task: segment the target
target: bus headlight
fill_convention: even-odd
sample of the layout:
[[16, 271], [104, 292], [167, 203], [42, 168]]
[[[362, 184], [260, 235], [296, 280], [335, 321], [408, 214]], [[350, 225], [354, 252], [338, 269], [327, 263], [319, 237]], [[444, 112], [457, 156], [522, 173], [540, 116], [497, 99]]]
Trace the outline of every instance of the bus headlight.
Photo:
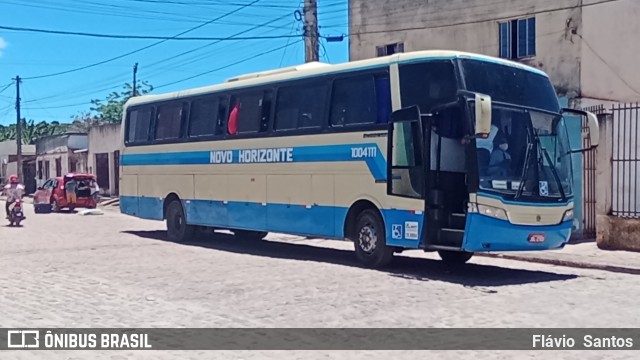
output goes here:
[[478, 205], [478, 211], [479, 213], [484, 215], [502, 220], [508, 220], [507, 212], [503, 209], [495, 207], [479, 204]]
[[568, 209], [564, 214], [562, 221], [563, 222], [570, 220], [572, 220], [574, 217], [574, 210], [572, 209]]

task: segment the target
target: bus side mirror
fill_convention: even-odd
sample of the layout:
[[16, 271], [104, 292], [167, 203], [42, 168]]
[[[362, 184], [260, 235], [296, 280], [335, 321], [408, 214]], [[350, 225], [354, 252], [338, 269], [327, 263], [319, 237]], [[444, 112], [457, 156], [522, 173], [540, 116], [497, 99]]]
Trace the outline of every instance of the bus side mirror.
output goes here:
[[488, 137], [491, 130], [492, 120], [492, 108], [491, 97], [487, 95], [479, 94], [475, 94], [475, 133], [477, 137], [485, 138]]
[[591, 147], [587, 149], [576, 150], [571, 152], [581, 152], [589, 150], [595, 148], [599, 145], [599, 127], [598, 120], [596, 115], [590, 112], [572, 109], [564, 108], [562, 111], [563, 115], [570, 114], [572, 115], [583, 116], [587, 118], [587, 124], [589, 131], [589, 136]]

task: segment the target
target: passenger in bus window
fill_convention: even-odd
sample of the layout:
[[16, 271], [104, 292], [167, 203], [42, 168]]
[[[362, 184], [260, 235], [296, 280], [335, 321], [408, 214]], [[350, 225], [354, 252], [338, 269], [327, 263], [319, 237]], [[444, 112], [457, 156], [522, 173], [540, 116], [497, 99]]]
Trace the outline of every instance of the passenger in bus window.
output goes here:
[[237, 133], [237, 124], [240, 107], [240, 102], [239, 100], [235, 100], [234, 106], [230, 112], [228, 120], [228, 133], [231, 135], [236, 135]]

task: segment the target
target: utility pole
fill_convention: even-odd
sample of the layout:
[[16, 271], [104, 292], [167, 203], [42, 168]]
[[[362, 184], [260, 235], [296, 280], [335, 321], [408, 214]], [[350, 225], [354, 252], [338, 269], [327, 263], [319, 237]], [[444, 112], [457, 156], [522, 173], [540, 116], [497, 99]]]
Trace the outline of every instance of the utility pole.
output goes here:
[[22, 148], [22, 129], [20, 109], [20, 86], [21, 80], [19, 76], [16, 76], [15, 80], [16, 82], [16, 112], [17, 116], [16, 129], [16, 146], [17, 168], [17, 175], [20, 181], [24, 183], [23, 174]]
[[133, 75], [133, 89], [132, 96], [137, 96], [137, 75], [138, 63], [136, 63], [134, 64]]
[[317, 0], [304, 0], [304, 26], [305, 48], [305, 62], [319, 61], [319, 37], [318, 32], [317, 9]]

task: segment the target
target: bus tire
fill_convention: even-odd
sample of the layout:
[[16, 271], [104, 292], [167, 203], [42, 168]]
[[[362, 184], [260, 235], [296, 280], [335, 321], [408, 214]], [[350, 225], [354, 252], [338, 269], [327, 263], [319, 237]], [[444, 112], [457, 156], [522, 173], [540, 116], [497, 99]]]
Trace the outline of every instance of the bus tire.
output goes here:
[[236, 237], [241, 239], [246, 240], [256, 241], [264, 239], [268, 234], [268, 232], [255, 231], [245, 230], [234, 230], [233, 232]]
[[167, 225], [167, 235], [169, 240], [171, 241], [180, 243], [188, 241], [193, 238], [196, 229], [195, 226], [189, 225], [186, 223], [186, 219], [181, 202], [176, 200], [171, 202], [168, 206], [165, 216]]
[[356, 257], [361, 263], [370, 268], [379, 268], [387, 265], [393, 260], [394, 249], [386, 245], [386, 233], [383, 221], [378, 212], [372, 209], [366, 209], [357, 216], [352, 237], [354, 244]]
[[457, 265], [461, 265], [469, 261], [474, 254], [473, 252], [457, 251], [439, 250], [438, 253], [440, 257], [446, 264]]

